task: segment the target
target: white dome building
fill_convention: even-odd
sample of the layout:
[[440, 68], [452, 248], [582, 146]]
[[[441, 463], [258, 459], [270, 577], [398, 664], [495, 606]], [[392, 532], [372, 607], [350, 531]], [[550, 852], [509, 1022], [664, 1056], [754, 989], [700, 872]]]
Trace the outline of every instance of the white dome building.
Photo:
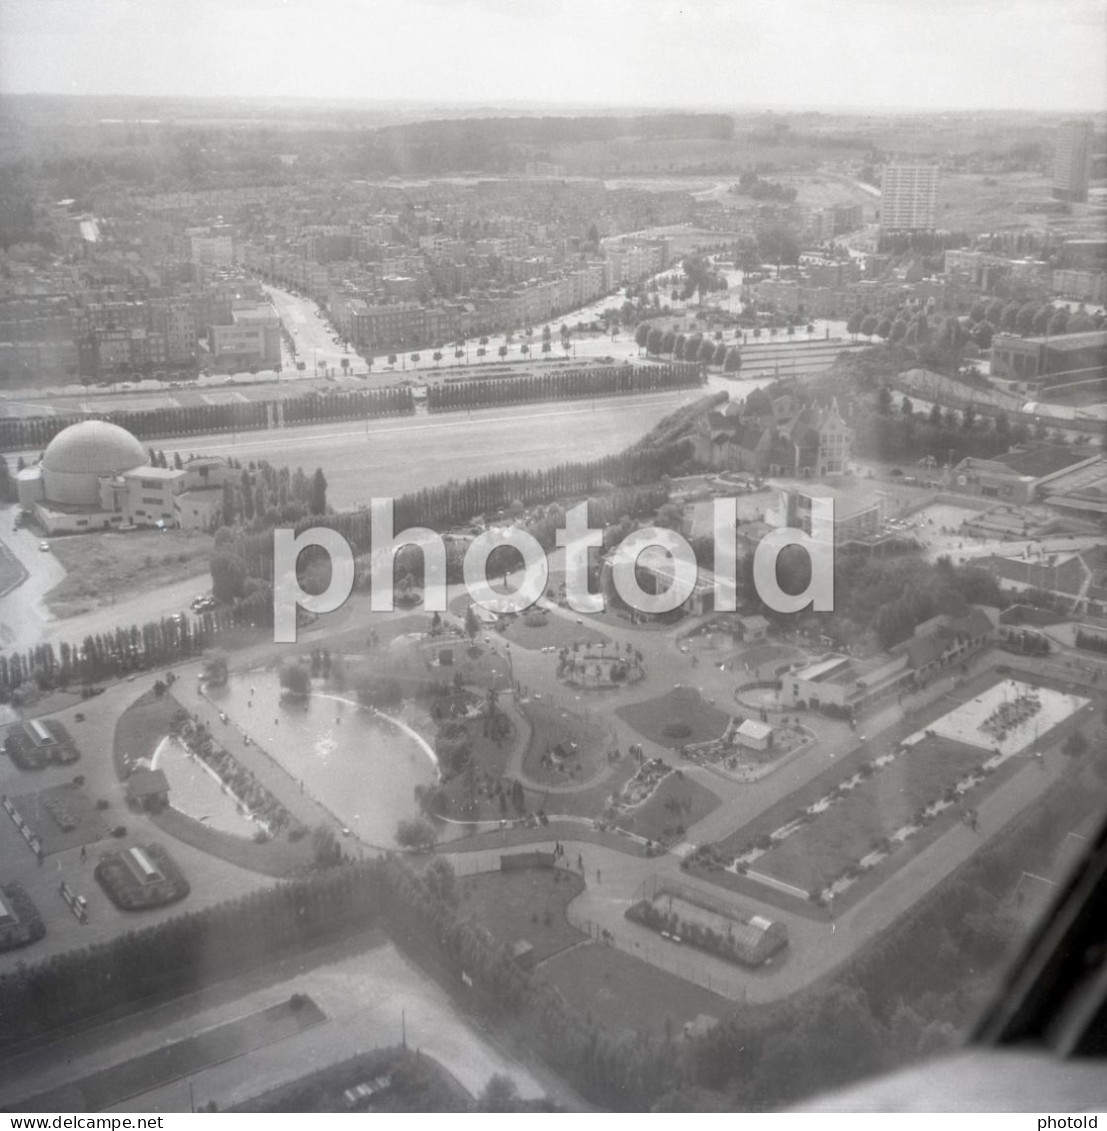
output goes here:
[[123, 428], [105, 421], [89, 420], [68, 427], [51, 439], [40, 462], [45, 501], [70, 506], [101, 506], [100, 479], [117, 478], [125, 472], [148, 464], [148, 455], [137, 439]]
[[[191, 461], [185, 468], [153, 467], [142, 444], [127, 430], [106, 421], [88, 420], [66, 427], [51, 440], [38, 464], [18, 473], [17, 482], [20, 506], [33, 511], [40, 525], [50, 534], [149, 526], [182, 526], [208, 528], [220, 515], [225, 466], [221, 460]], [[201, 461], [204, 467], [191, 467]]]

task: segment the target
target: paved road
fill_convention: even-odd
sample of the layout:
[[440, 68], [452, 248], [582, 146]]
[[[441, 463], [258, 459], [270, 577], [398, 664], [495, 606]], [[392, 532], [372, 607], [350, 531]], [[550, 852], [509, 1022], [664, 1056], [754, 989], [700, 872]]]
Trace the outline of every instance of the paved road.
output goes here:
[[284, 327], [293, 337], [297, 351], [297, 357], [293, 358], [282, 341], [283, 365], [294, 373], [296, 360], [305, 362], [307, 375], [315, 375], [322, 372], [338, 374], [342, 373], [342, 362], [345, 358], [351, 373], [366, 372], [366, 364], [356, 353], [345, 349], [334, 341], [334, 331], [328, 322], [316, 314], [318, 307], [314, 300], [297, 296], [283, 289], [267, 285], [266, 290], [278, 312]]
[[[145, 1113], [183, 1112], [213, 1100], [223, 1109], [314, 1070], [370, 1049], [400, 1044], [402, 1013], [409, 1047], [422, 1050], [440, 1061], [472, 1094], [480, 1091], [494, 1073], [503, 1073], [514, 1079], [523, 1097], [538, 1097], [551, 1091], [547, 1073], [541, 1077], [491, 1041], [462, 1016], [448, 995], [388, 944], [353, 955], [339, 953], [321, 963], [315, 954], [300, 964], [285, 962], [283, 980], [257, 988], [258, 977], [247, 975], [131, 1019], [61, 1041], [34, 1052], [10, 1058], [0, 1070], [0, 1096], [9, 1103], [67, 1083], [107, 1067], [287, 1000], [292, 993], [309, 994], [327, 1017], [321, 1025], [121, 1102], [112, 1110]], [[567, 1093], [557, 1097], [570, 1103], [576, 1098]]]
[[0, 538], [26, 565], [29, 574], [23, 583], [0, 599], [0, 651], [24, 651], [41, 643], [80, 642], [90, 634], [114, 632], [117, 627], [145, 623], [179, 611], [187, 611], [193, 598], [210, 590], [210, 577], [205, 573], [189, 579], [164, 585], [153, 591], [129, 597], [122, 594], [117, 602], [75, 617], [60, 619], [54, 617], [42, 598], [65, 577], [65, 571], [55, 555], [38, 551], [38, 537], [24, 530], [13, 536], [6, 522], [6, 512], [0, 510]]

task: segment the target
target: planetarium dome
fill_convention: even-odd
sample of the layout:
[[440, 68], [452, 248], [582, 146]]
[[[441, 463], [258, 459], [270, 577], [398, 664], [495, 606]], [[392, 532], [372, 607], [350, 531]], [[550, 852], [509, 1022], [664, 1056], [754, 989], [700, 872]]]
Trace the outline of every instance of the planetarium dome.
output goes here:
[[76, 506], [98, 505], [100, 500], [99, 480], [147, 464], [147, 454], [138, 440], [123, 428], [104, 421], [90, 420], [73, 425], [58, 433], [49, 443], [41, 460], [44, 482], [44, 495], [48, 502]]

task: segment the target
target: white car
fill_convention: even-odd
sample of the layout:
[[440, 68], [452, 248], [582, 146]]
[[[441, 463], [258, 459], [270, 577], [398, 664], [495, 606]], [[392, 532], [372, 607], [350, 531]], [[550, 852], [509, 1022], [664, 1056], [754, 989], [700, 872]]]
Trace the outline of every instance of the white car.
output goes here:
[[39, 544], [39, 550], [43, 552], [50, 552], [50, 544], [46, 541], [41, 541]]

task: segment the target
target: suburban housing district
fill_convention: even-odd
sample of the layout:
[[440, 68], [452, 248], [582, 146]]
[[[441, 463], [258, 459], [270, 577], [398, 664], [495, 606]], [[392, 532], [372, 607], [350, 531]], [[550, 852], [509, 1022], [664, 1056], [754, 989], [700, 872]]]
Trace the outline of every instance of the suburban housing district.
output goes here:
[[[1043, 116], [676, 115], [376, 123], [336, 107], [315, 128], [172, 103], [159, 118], [129, 102], [12, 98], [0, 110], [9, 206], [0, 213], [0, 647], [0, 1098], [6, 1111], [770, 1109], [957, 1043], [1101, 815], [1107, 788], [1107, 463], [1106, 158], [1104, 123]], [[352, 548], [353, 594], [336, 610], [299, 609], [294, 644], [274, 634], [274, 531], [326, 527]], [[833, 503], [834, 608], [781, 613], [754, 584], [755, 549], [780, 527], [811, 534], [826, 502]], [[482, 534], [521, 529], [545, 551], [550, 576], [535, 603], [505, 615], [473, 601], [462, 579], [466, 551]], [[696, 582], [678, 608], [644, 613], [615, 581], [618, 546], [646, 526], [679, 533], [696, 559]], [[393, 609], [373, 612], [372, 498], [393, 499], [395, 529], [426, 528], [445, 562], [446, 608], [435, 608], [423, 550], [392, 547]], [[579, 610], [557, 533], [581, 504], [598, 536], [585, 571], [601, 612]], [[633, 564], [636, 587], [659, 597], [678, 579], [672, 556], [652, 545]], [[302, 593], [321, 594], [332, 579], [330, 555], [308, 547], [294, 563]], [[812, 560], [790, 546], [775, 571], [785, 594], [806, 592]], [[499, 546], [486, 573], [499, 595], [523, 583], [522, 558]], [[715, 538], [718, 500], [738, 516], [727, 545]]]

